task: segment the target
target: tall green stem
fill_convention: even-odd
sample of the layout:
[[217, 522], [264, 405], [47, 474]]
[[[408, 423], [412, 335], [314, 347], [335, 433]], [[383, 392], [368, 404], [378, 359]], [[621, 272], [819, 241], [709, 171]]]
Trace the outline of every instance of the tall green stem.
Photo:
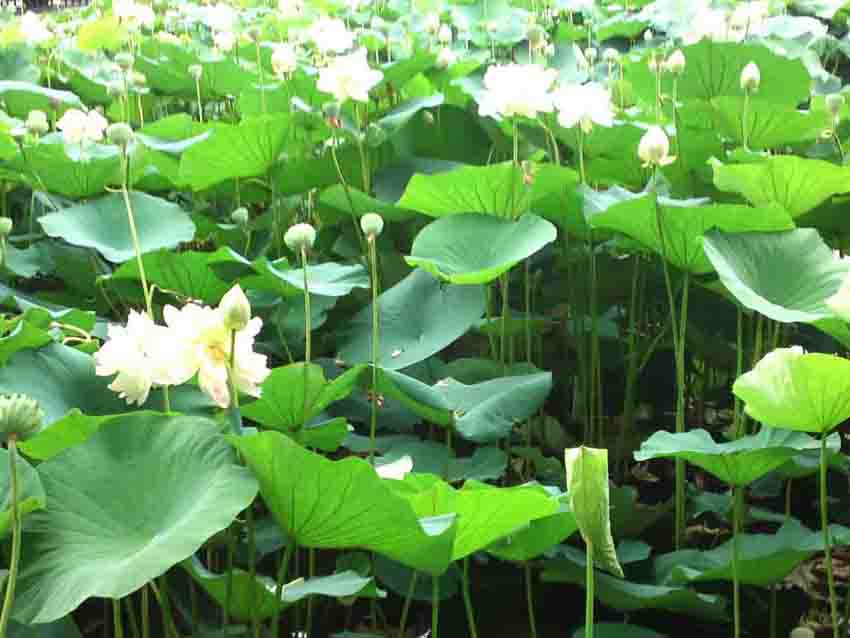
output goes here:
[[533, 575], [530, 564], [526, 561], [524, 564], [524, 576], [526, 596], [527, 611], [529, 619], [529, 624], [530, 638], [537, 638], [537, 630], [535, 608], [534, 602]]
[[309, 288], [307, 250], [305, 246], [302, 246], [300, 252], [302, 264], [304, 304], [305, 318], [305, 359], [303, 369], [303, 391], [302, 414], [303, 421], [301, 425], [302, 428], [306, 426], [307, 417], [308, 391], [308, 371], [311, 361], [311, 349], [312, 343], [311, 334], [312, 330], [311, 319], [311, 305]]
[[21, 539], [22, 531], [18, 508], [19, 498], [19, 491], [17, 469], [17, 447], [15, 435], [11, 435], [8, 440], [8, 448], [11, 506], [12, 552], [2, 612], [0, 616], [0, 638], [5, 638], [7, 631], [8, 623], [14, 602], [17, 577], [20, 559]]
[[819, 474], [819, 493], [821, 524], [825, 549], [825, 559], [828, 585], [831, 621], [833, 626], [833, 638], [839, 638], [840, 634], [838, 608], [832, 560], [831, 541], [831, 536], [828, 519], [827, 482], [828, 459], [827, 440], [828, 436], [825, 432], [821, 439], [821, 448]]
[[272, 620], [271, 633], [272, 638], [278, 638], [282, 606], [282, 600], [284, 584], [287, 574], [288, 566], [296, 544], [290, 538], [287, 543], [281, 563], [278, 570], [275, 592], [275, 609]]
[[122, 616], [120, 606], [120, 599], [113, 599], [111, 600], [113, 615], [113, 634], [114, 638], [123, 638], [124, 636]]
[[585, 617], [585, 638], [593, 638], [594, 630], [594, 572], [593, 549], [592, 544], [589, 539], [585, 539], [586, 547], [586, 594]]
[[732, 564], [733, 598], [734, 638], [740, 638], [741, 634], [740, 582], [739, 565], [739, 538], [741, 509], [740, 505], [741, 501], [741, 488], [733, 484], [732, 489], [733, 506], [732, 545]]
[[371, 354], [372, 372], [371, 389], [370, 440], [369, 463], [373, 465], [376, 443], [377, 414], [378, 406], [378, 389], [377, 368], [379, 356], [379, 334], [380, 330], [378, 296], [378, 274], [377, 261], [376, 238], [373, 234], [367, 238], [368, 251], [371, 273], [372, 305], [372, 333]]
[[[253, 504], [250, 504], [246, 509], [246, 518], [248, 549], [249, 573], [249, 582], [255, 582], [256, 576], [256, 540], [255, 525], [253, 509]], [[260, 621], [257, 613], [259, 608], [256, 598], [257, 589], [252, 586], [250, 596], [252, 636], [255, 638], [260, 638]]]
[[466, 613], [470, 638], [478, 638], [477, 630], [474, 613], [474, 609], [471, 600], [469, 584], [468, 565], [469, 567], [469, 558], [468, 556], [463, 559], [463, 573], [462, 584], [464, 605]]
[[440, 601], [439, 584], [439, 576], [432, 576], [432, 604], [431, 631], [430, 638], [438, 638], [439, 612]]
[[406, 627], [408, 615], [418, 578], [418, 572], [413, 571], [404, 603], [399, 624], [399, 636], [404, 638], [406, 634]]
[[140, 600], [140, 604], [141, 628], [142, 638], [150, 638], [150, 586], [146, 583], [142, 588]]

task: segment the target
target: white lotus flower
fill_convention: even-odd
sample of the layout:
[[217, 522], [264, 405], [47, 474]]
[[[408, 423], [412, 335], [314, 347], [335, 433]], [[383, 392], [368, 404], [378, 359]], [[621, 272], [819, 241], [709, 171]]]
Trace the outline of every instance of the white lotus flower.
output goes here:
[[437, 57], [436, 64], [438, 67], [443, 69], [447, 68], [455, 63], [457, 59], [457, 55], [448, 47], [444, 47], [440, 49]]
[[214, 31], [227, 32], [233, 31], [235, 16], [234, 10], [227, 4], [221, 3], [211, 6], [207, 9], [206, 18], [207, 25]]
[[681, 34], [682, 42], [686, 45], [695, 43], [704, 38], [720, 42], [728, 40], [730, 35], [729, 22], [729, 15], [725, 10], [712, 8], [706, 4], [697, 8], [688, 24], [691, 28], [687, 31]]
[[297, 67], [297, 56], [293, 47], [286, 43], [282, 43], [275, 46], [274, 50], [271, 57], [271, 63], [275, 73], [279, 76], [286, 75], [295, 71]]
[[232, 348], [231, 332], [227, 326], [225, 315], [221, 307], [217, 308], [188, 304], [181, 309], [169, 305], [164, 308], [163, 315], [167, 325], [182, 346], [179, 368], [182, 373], [189, 371], [192, 375], [197, 371], [199, 386], [219, 407], [227, 408], [231, 401], [228, 379], [231, 357], [233, 351], [233, 367], [232, 372], [234, 385], [239, 391], [258, 398], [261, 393], [260, 385], [270, 372], [267, 366], [267, 357], [253, 351], [254, 339], [262, 327], [262, 320], [258, 317], [251, 318], [243, 329], [236, 332], [235, 341], [235, 352]]
[[599, 84], [590, 83], [582, 85], [575, 84], [565, 86], [555, 92], [553, 99], [555, 107], [558, 111], [558, 121], [561, 126], [569, 128], [579, 125], [585, 134], [590, 133], [594, 124], [609, 127], [614, 124], [614, 112], [610, 92]]
[[142, 26], [150, 29], [154, 26], [156, 18], [154, 11], [149, 5], [138, 3], [133, 0], [115, 0], [113, 3], [113, 14], [126, 26], [132, 29], [137, 29]]
[[370, 68], [367, 59], [367, 53], [365, 49], [360, 49], [350, 54], [335, 58], [327, 66], [320, 70], [317, 88], [321, 91], [333, 95], [337, 101], [342, 102], [351, 99], [361, 102], [369, 102], [368, 92], [383, 79], [383, 72]]
[[540, 112], [551, 112], [553, 108], [551, 88], [557, 76], [557, 72], [537, 64], [529, 64], [523, 65], [511, 63], [506, 65], [498, 65], [489, 67], [483, 79], [485, 90], [479, 101], [479, 115], [484, 116], [496, 116], [511, 117], [516, 115], [533, 118]]
[[81, 144], [103, 140], [104, 132], [108, 125], [107, 120], [97, 111], [93, 109], [87, 112], [76, 109], [68, 109], [56, 124], [57, 129], [62, 131], [64, 140], [68, 144]]
[[233, 32], [227, 31], [216, 31], [213, 36], [214, 45], [218, 49], [225, 52], [232, 50], [236, 43], [236, 38]]
[[52, 33], [39, 16], [31, 11], [27, 11], [21, 18], [19, 23], [20, 33], [27, 42], [33, 46], [37, 46], [47, 41], [52, 37]]
[[353, 46], [354, 40], [354, 36], [347, 28], [344, 22], [340, 19], [327, 17], [321, 17], [312, 24], [309, 29], [308, 34], [309, 39], [313, 41], [319, 51], [323, 53], [333, 52], [337, 53], [347, 51]]
[[668, 165], [675, 161], [675, 156], [669, 156], [670, 145], [669, 138], [661, 127], [657, 126], [651, 126], [640, 140], [638, 148], [638, 156], [642, 161], [644, 167], [658, 167]]
[[147, 314], [130, 310], [127, 326], [110, 325], [108, 329], [108, 339], [95, 355], [96, 374], [100, 376], [118, 375], [108, 387], [130, 404], [142, 405], [147, 399], [152, 386], [176, 385], [187, 381], [192, 375], [183, 367], [179, 365], [181, 354], [184, 350], [173, 334], [165, 327], [157, 326]]
[[761, 78], [760, 75], [760, 71], [757, 65], [751, 61], [742, 69], [740, 80], [740, 86], [745, 92], [750, 93], [758, 90]]

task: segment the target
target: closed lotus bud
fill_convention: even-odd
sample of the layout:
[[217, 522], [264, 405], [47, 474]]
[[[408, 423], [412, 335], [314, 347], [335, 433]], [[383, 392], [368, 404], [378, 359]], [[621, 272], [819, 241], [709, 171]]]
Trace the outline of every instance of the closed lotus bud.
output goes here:
[[12, 233], [13, 227], [13, 221], [11, 218], [3, 216], [4, 217], [0, 217], [0, 237], [6, 237]]
[[760, 72], [758, 66], [753, 62], [749, 62], [741, 72], [740, 83], [741, 88], [747, 93], [751, 93], [758, 90], [760, 83]]
[[443, 47], [439, 52], [437, 57], [436, 64], [439, 68], [444, 69], [450, 66], [455, 63], [457, 57], [453, 51], [448, 47]]
[[667, 58], [665, 65], [669, 72], [677, 76], [682, 74], [685, 68], [686, 62], [685, 56], [681, 50], [677, 49]]
[[675, 159], [669, 156], [670, 144], [668, 137], [662, 128], [658, 126], [651, 126], [640, 140], [638, 148], [638, 156], [642, 160], [645, 167], [652, 167], [663, 166], [671, 163]]
[[375, 31], [383, 31], [387, 26], [385, 21], [381, 17], [376, 15], [371, 18], [370, 24], [370, 28]]
[[245, 328], [251, 320], [251, 310], [250, 303], [240, 286], [236, 283], [223, 297], [218, 306], [224, 318], [224, 323], [226, 328], [232, 331], [239, 331]]
[[380, 235], [384, 226], [383, 218], [378, 213], [368, 213], [363, 215], [360, 221], [360, 225], [363, 232], [366, 237], [371, 239]]
[[7, 440], [14, 437], [18, 440], [25, 440], [38, 433], [41, 428], [45, 413], [40, 407], [37, 401], [25, 395], [18, 394], [0, 396], [0, 435]]
[[308, 250], [312, 248], [315, 242], [316, 236], [316, 230], [309, 224], [302, 223], [291, 226], [288, 230], [283, 238], [288, 248], [293, 252], [300, 253], [302, 249]]
[[486, 31], [492, 36], [499, 28], [499, 23], [494, 20], [486, 22], [485, 27]]
[[120, 147], [126, 147], [132, 140], [134, 136], [133, 130], [128, 124], [121, 122], [117, 123], [113, 123], [106, 128], [106, 138], [113, 144]]
[[825, 101], [827, 108], [834, 118], [838, 118], [841, 110], [845, 103], [845, 98], [843, 94], [839, 93], [834, 93], [826, 96]]
[[187, 70], [190, 76], [197, 81], [201, 77], [203, 70], [202, 66], [198, 64], [194, 64], [189, 66]]
[[33, 110], [29, 112], [25, 125], [29, 132], [35, 135], [43, 135], [49, 131], [49, 123], [46, 113], [40, 110]]
[[425, 20], [425, 28], [428, 33], [435, 34], [437, 33], [440, 27], [440, 18], [438, 14], [432, 13], [427, 16]]
[[603, 50], [603, 59], [607, 64], [611, 65], [615, 64], [619, 61], [620, 53], [615, 49], [610, 47]]
[[134, 62], [133, 55], [125, 52], [122, 52], [115, 55], [115, 61], [121, 69], [125, 71], [133, 67]]
[[260, 40], [261, 33], [259, 27], [253, 26], [249, 28], [245, 32], [247, 36], [251, 41], [256, 42]]
[[231, 220], [234, 224], [238, 226], [243, 227], [247, 226], [250, 220], [249, 211], [244, 207], [239, 207], [232, 212], [230, 216]]
[[442, 24], [439, 29], [437, 36], [439, 42], [445, 45], [451, 43], [453, 36], [452, 31], [450, 26], [446, 24]]

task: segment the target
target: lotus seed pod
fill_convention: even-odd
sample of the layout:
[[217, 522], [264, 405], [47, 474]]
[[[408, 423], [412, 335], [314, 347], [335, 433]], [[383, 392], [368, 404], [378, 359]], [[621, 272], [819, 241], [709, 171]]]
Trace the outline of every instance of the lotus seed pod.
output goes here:
[[250, 303], [240, 285], [236, 284], [224, 295], [219, 304], [218, 308], [223, 314], [225, 327], [229, 330], [234, 331], [239, 331], [245, 328], [251, 320], [251, 310]]
[[383, 230], [384, 224], [383, 218], [378, 213], [368, 213], [363, 215], [360, 221], [361, 229], [366, 237], [371, 238], [379, 236]]
[[845, 98], [843, 94], [839, 93], [834, 93], [826, 96], [825, 101], [827, 108], [834, 118], [838, 117], [841, 109], [845, 103]]
[[230, 216], [232, 222], [238, 226], [243, 227], [243, 228], [247, 226], [250, 220], [249, 211], [244, 207], [239, 207], [232, 212]]
[[134, 134], [132, 129], [128, 124], [121, 122], [117, 123], [113, 123], [106, 128], [106, 135], [108, 140], [113, 144], [120, 147], [125, 147], [133, 140]]
[[368, 125], [366, 132], [366, 142], [369, 147], [376, 148], [382, 145], [387, 139], [387, 132], [380, 126], [373, 122]]
[[608, 64], [614, 64], [619, 61], [620, 53], [615, 49], [610, 47], [603, 50], [603, 60]]
[[118, 97], [124, 94], [124, 88], [123, 84], [119, 81], [109, 81], [106, 86], [107, 94], [111, 97]]
[[3, 216], [4, 217], [0, 217], [0, 237], [6, 237], [12, 233], [13, 227], [13, 221], [11, 218]]
[[49, 123], [46, 113], [40, 110], [33, 110], [29, 112], [25, 125], [29, 132], [35, 135], [43, 135], [49, 131]]
[[300, 253], [302, 249], [308, 250], [312, 248], [315, 242], [316, 236], [316, 230], [309, 224], [302, 223], [291, 226], [288, 230], [283, 238], [288, 248], [293, 252]]
[[198, 64], [194, 64], [189, 66], [187, 70], [190, 76], [192, 76], [196, 81], [199, 80], [202, 74], [203, 70], [202, 66]]
[[0, 436], [7, 440], [13, 437], [19, 440], [25, 440], [36, 434], [41, 428], [45, 414], [36, 400], [22, 394], [0, 395]]
[[747, 93], [751, 93], [758, 90], [760, 83], [760, 72], [758, 66], [753, 62], [749, 62], [741, 72], [740, 83], [741, 88]]
[[816, 636], [815, 632], [809, 627], [800, 626], [793, 629], [790, 633], [789, 638], [815, 638]]
[[677, 49], [669, 56], [665, 64], [668, 71], [677, 76], [682, 74], [685, 68], [686, 62], [685, 56], [681, 50]]

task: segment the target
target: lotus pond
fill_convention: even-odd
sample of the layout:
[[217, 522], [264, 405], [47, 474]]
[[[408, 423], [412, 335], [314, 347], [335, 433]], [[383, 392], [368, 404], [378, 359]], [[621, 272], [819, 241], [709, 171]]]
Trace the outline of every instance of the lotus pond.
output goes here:
[[850, 461], [844, 436], [850, 413], [850, 193], [847, 17], [844, 0], [478, 0], [302, 0], [218, 2], [96, 0], [86, 7], [0, 15], [0, 436], [0, 593], [0, 637], [160, 637], [647, 638], [663, 636], [838, 638], [850, 630]]

